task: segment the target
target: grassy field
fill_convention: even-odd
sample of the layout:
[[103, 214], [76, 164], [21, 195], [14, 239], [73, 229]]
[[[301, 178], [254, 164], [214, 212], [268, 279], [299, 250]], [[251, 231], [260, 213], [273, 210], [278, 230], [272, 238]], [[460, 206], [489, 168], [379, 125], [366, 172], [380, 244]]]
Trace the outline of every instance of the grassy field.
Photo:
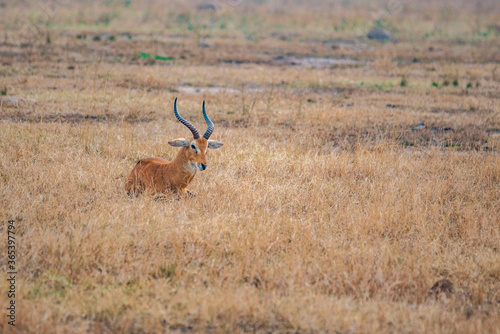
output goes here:
[[[498, 1], [426, 1], [415, 4], [404, 1], [253, 1], [204, 2], [68, 1], [0, 2], [0, 233], [7, 240], [7, 220], [15, 219], [17, 256], [16, 327], [18, 333], [296, 332], [301, 333], [500, 333], [500, 30]], [[178, 96], [180, 113], [204, 132], [201, 104], [204, 99], [216, 129], [211, 138], [226, 143], [221, 149], [208, 153], [208, 170], [198, 173], [190, 187], [196, 198], [158, 200], [145, 196], [129, 199], [124, 190], [125, 180], [138, 159], [152, 157], [173, 158], [178, 150], [166, 144], [169, 140], [191, 134], [173, 116], [173, 101]], [[6, 318], [9, 284], [5, 270], [0, 281], [1, 333], [15, 333]], [[366, 39], [367, 32], [376, 27], [386, 28], [395, 38], [384, 42]], [[7, 268], [6, 245], [0, 258], [1, 268]], [[426, 128], [413, 129], [423, 120]]]

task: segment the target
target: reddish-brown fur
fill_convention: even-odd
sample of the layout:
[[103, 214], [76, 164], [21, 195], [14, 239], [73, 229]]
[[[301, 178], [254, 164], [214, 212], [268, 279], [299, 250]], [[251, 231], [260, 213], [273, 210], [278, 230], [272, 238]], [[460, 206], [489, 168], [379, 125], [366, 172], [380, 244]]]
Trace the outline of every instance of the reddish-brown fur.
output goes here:
[[[188, 191], [187, 187], [193, 179], [196, 173], [197, 169], [194, 164], [207, 164], [206, 153], [208, 140], [203, 137], [195, 140], [191, 137], [188, 142], [196, 142], [199, 153], [189, 147], [181, 147], [176, 157], [173, 161], [169, 161], [159, 158], [149, 158], [139, 160], [129, 176], [125, 185], [125, 189], [129, 195], [141, 193], [145, 191], [148, 193], [153, 194], [173, 192], [179, 195], [185, 195]], [[185, 140], [182, 138], [176, 140]]]
[[186, 139], [182, 138], [169, 141], [169, 145], [181, 148], [173, 161], [169, 161], [159, 158], [151, 158], [139, 160], [126, 181], [125, 189], [129, 195], [138, 194], [145, 192], [152, 194], [166, 193], [171, 192], [181, 195], [189, 193], [187, 187], [193, 179], [197, 170], [205, 170], [207, 166], [206, 152], [208, 148], [215, 149], [222, 147], [224, 143], [208, 140], [214, 129], [214, 125], [207, 115], [205, 109], [205, 101], [203, 101], [202, 109], [204, 118], [208, 127], [202, 138], [194, 126], [179, 115], [177, 109], [177, 97], [174, 102], [174, 114], [178, 120], [192, 132], [193, 137]]

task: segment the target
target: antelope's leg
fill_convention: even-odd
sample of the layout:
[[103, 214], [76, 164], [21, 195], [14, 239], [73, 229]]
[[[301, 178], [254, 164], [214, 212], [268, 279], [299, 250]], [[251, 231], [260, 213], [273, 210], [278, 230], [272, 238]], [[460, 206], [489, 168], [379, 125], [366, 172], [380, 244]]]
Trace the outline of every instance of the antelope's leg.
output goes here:
[[157, 202], [165, 202], [169, 201], [170, 198], [164, 194], [158, 194], [154, 197], [154, 201]]
[[190, 190], [186, 189], [185, 194], [187, 196], [192, 197], [196, 197], [196, 194], [192, 193]]

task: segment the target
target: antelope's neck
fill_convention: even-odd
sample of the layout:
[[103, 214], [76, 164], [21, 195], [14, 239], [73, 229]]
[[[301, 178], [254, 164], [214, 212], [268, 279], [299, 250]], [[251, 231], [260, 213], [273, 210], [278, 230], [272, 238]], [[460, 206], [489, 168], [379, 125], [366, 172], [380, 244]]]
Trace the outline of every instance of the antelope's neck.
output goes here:
[[186, 157], [185, 152], [185, 148], [181, 148], [178, 153], [174, 160], [172, 162], [178, 169], [180, 171], [186, 174], [187, 175], [193, 176], [195, 175], [197, 170], [195, 166], [194, 167]]

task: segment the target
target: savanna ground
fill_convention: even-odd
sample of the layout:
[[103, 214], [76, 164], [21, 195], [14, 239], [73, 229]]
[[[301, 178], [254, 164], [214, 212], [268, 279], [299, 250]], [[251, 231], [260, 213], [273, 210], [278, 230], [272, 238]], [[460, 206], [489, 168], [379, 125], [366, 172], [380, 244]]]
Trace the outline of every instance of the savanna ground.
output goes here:
[[[500, 333], [500, 48], [499, 3], [494, 1], [354, 2], [268, 2], [214, 1], [214, 8], [199, 2], [74, 1], [0, 2], [0, 229], [5, 246], [8, 219], [15, 219], [17, 250], [16, 330], [21, 333], [253, 332], [426, 333], [436, 332]], [[148, 157], [173, 158], [178, 150], [167, 145], [167, 141], [190, 133], [173, 118], [173, 98], [179, 97], [179, 112], [204, 132], [201, 104], [203, 99], [216, 128], [211, 139], [223, 141], [225, 147], [209, 153], [208, 170], [197, 174], [190, 188], [198, 197], [157, 201], [149, 197], [129, 198], [124, 191], [124, 181], [138, 159]], [[3, 274], [0, 282], [1, 332], [13, 332], [5, 317], [9, 285]], [[366, 39], [368, 30], [381, 26], [394, 34], [394, 40], [383, 42]], [[446, 278], [453, 286], [432, 287]], [[416, 130], [414, 126], [425, 119], [426, 127]], [[6, 247], [0, 261], [6, 269]]]

